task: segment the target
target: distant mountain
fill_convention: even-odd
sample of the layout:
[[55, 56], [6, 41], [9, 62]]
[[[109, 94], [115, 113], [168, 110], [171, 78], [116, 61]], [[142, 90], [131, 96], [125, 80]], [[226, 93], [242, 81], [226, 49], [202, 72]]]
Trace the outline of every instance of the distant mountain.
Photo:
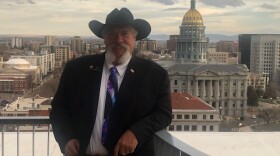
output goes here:
[[237, 41], [238, 39], [238, 35], [231, 35], [233, 36], [228, 35], [214, 34], [207, 34], [205, 35], [209, 38], [209, 42], [217, 42], [222, 40], [233, 41]]
[[[233, 41], [237, 41], [238, 39], [238, 35], [234, 35], [230, 36], [231, 35], [214, 34], [207, 34], [205, 35], [209, 38], [209, 42], [215, 42], [223, 40]], [[155, 35], [151, 35], [147, 37], [150, 39], [153, 40], [169, 40], [169, 35], [165, 34], [159, 34]]]

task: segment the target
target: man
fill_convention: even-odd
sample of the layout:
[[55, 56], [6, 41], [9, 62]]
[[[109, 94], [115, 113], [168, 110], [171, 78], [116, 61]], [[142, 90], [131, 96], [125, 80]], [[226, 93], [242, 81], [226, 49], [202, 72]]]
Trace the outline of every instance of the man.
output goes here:
[[68, 62], [63, 72], [57, 92], [52, 102], [52, 109], [50, 117], [55, 137], [62, 151], [66, 156], [113, 155], [154, 156], [153, 141], [153, 136], [155, 132], [164, 128], [170, 124], [171, 120], [171, 101], [168, 75], [166, 71], [154, 62], [138, 58], [132, 54], [136, 41], [147, 37], [151, 30], [150, 24], [146, 21], [141, 19], [135, 19], [128, 9], [122, 8], [121, 10], [115, 9], [107, 16], [105, 25], [98, 21], [94, 20], [89, 23], [89, 27], [96, 36], [103, 38], [107, 49], [105, 53], [89, 56], [84, 56]]

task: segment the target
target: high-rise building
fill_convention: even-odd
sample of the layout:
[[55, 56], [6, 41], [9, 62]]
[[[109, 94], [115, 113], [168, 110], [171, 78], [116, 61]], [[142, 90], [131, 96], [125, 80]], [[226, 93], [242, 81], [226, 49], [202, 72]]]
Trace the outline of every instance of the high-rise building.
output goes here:
[[176, 61], [179, 62], [190, 62], [203, 63], [207, 63], [207, 45], [209, 41], [209, 40], [205, 35], [205, 28], [201, 14], [196, 10], [195, 5], [195, 0], [191, 0], [191, 6], [190, 10], [186, 12], [183, 18], [182, 23], [180, 27], [180, 34], [176, 42]]
[[55, 55], [55, 67], [60, 67], [69, 60], [73, 58], [73, 53], [70, 49], [70, 45], [59, 45], [61, 46], [55, 45], [57, 46], [40, 46], [40, 50], [43, 51], [48, 51], [48, 53], [54, 53]]
[[170, 35], [169, 38], [169, 40], [167, 40], [167, 49], [171, 51], [175, 51], [176, 49], [176, 40], [178, 39], [179, 35]]
[[14, 37], [12, 38], [11, 39], [11, 48], [21, 48], [23, 45], [23, 41], [21, 37]]
[[49, 36], [45, 36], [45, 45], [50, 46], [54, 45], [55, 43], [55, 36], [53, 36], [47, 35]]
[[273, 34], [269, 35], [263, 34], [259, 34], [257, 35], [253, 35], [252, 34], [251, 39], [250, 66], [250, 71], [256, 73], [262, 74], [263, 73], [268, 73], [271, 80], [275, 82], [277, 80], [277, 76], [276, 72], [280, 69], [280, 34]]
[[238, 43], [234, 41], [219, 41], [218, 43], [217, 41], [216, 48], [216, 52], [231, 52], [231, 53], [239, 51], [238, 50]]
[[71, 49], [75, 55], [78, 54], [82, 54], [83, 52], [83, 41], [80, 36], [75, 36], [73, 39], [72, 37], [70, 41], [71, 43]]
[[241, 64], [245, 64], [249, 69], [250, 71], [250, 61], [251, 45], [251, 38], [252, 34], [241, 34], [238, 36], [238, 40], [239, 46], [238, 44], [239, 50], [239, 51], [241, 54]]
[[157, 44], [155, 40], [145, 39], [138, 41], [137, 46], [138, 52], [150, 51], [154, 51], [157, 50]]

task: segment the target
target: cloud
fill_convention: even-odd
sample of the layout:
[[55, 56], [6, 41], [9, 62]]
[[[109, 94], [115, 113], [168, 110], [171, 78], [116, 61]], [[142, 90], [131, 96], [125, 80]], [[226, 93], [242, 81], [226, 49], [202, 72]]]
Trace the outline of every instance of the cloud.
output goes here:
[[183, 10], [187, 10], [187, 8], [180, 7], [176, 7], [174, 8], [167, 8], [162, 10], [165, 11], [178, 11], [179, 9], [179, 11]]
[[201, 2], [205, 4], [206, 5], [213, 6], [221, 8], [225, 8], [227, 6], [236, 7], [240, 7], [245, 5], [246, 4], [242, 1], [244, 0], [198, 0]]
[[36, 4], [34, 1], [30, 0], [17, 0], [17, 4]]
[[264, 4], [261, 5], [261, 8], [266, 9], [272, 10], [276, 10], [277, 8], [277, 6], [272, 5], [264, 3]]
[[176, 3], [177, 2], [179, 1], [177, 0], [149, 0], [152, 1], [156, 2], [166, 5], [172, 5]]

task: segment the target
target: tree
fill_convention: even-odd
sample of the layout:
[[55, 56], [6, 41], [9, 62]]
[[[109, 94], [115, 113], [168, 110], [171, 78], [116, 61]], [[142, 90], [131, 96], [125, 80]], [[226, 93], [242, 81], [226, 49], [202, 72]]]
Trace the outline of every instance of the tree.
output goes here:
[[254, 87], [252, 86], [248, 86], [247, 91], [247, 105], [250, 107], [254, 106], [258, 106], [258, 96]]
[[276, 90], [275, 86], [277, 86], [272, 82], [270, 82], [266, 87], [265, 91], [263, 95], [263, 98], [266, 99], [272, 98], [275, 99], [277, 98], [276, 94]]

